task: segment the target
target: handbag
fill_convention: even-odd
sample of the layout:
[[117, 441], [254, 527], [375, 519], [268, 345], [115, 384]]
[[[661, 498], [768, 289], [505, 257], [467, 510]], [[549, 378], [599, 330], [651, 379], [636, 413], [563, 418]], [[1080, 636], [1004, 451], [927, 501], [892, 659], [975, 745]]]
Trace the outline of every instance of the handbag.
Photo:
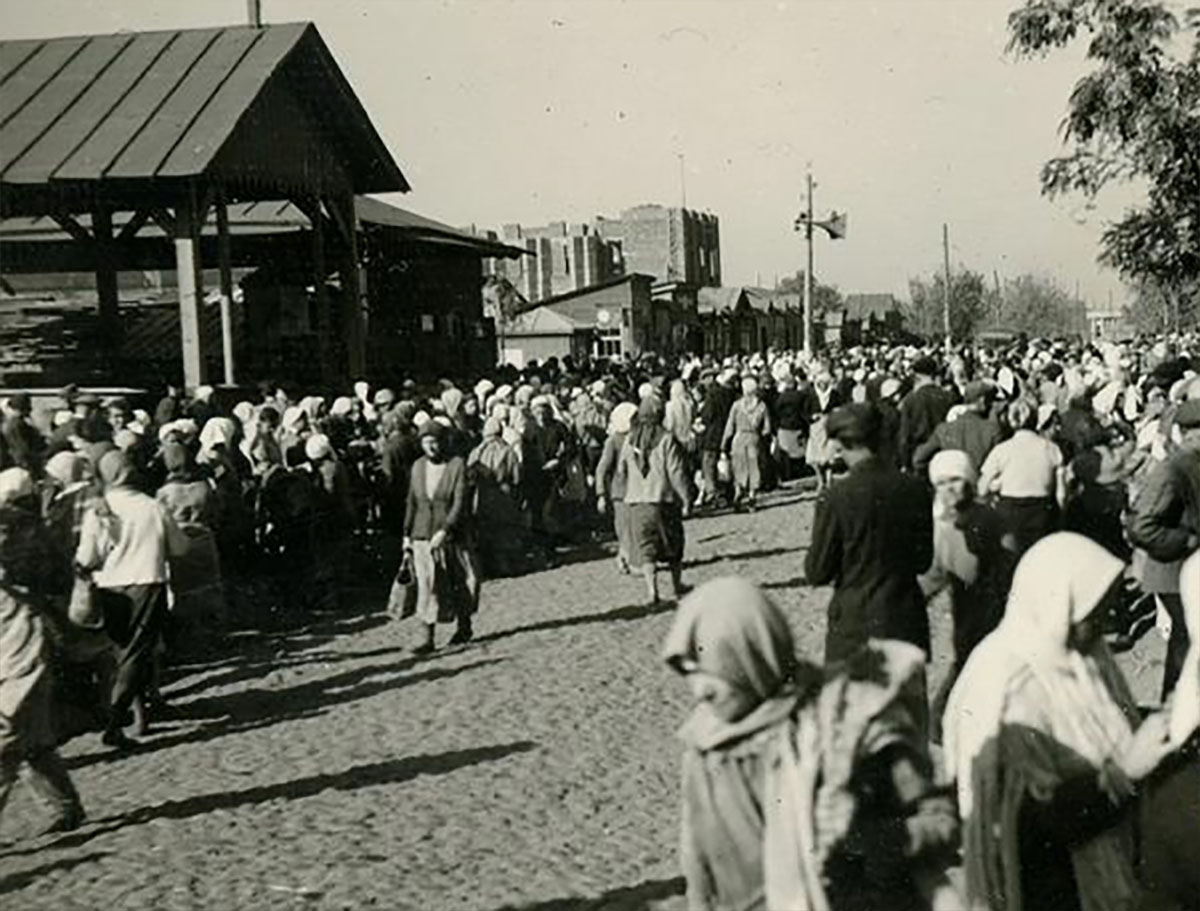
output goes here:
[[100, 629], [103, 625], [103, 611], [98, 599], [96, 587], [89, 577], [75, 576], [68, 606], [68, 619], [73, 625], [90, 629]]
[[417, 584], [411, 551], [405, 551], [404, 555], [393, 580], [389, 594], [387, 606], [387, 611], [394, 619], [403, 619], [415, 614], [417, 602]]

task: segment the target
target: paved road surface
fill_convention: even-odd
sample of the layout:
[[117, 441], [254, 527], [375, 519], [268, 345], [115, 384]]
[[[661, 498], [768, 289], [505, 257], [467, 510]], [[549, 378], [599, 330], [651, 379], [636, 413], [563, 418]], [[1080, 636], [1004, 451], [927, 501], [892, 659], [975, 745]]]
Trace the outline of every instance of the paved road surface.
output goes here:
[[[373, 609], [380, 596], [363, 593], [339, 616], [326, 616], [284, 634], [244, 636], [226, 660], [188, 672], [168, 689], [183, 718], [159, 728], [148, 751], [118, 760], [103, 752], [95, 735], [78, 738], [66, 750], [90, 818], [79, 833], [0, 847], [0, 905], [5, 911], [89, 909], [315, 909], [433, 909], [555, 911], [570, 909], [680, 909], [684, 905], [676, 858], [678, 749], [672, 735], [686, 708], [683, 690], [656, 659], [671, 613], [642, 607], [640, 581], [618, 575], [607, 555], [593, 554], [556, 570], [486, 584], [475, 644], [425, 659], [411, 657], [416, 621], [393, 625]], [[811, 529], [811, 502], [790, 491], [756, 514], [700, 518], [688, 523], [688, 582], [739, 572], [765, 585], [788, 612], [804, 652], [820, 658], [826, 592], [803, 586], [803, 550]], [[0, 840], [18, 838], [44, 816], [20, 787], [0, 825]], [[944, 669], [949, 634], [944, 609], [935, 606], [934, 686]], [[1159, 672], [1159, 648], [1133, 666], [1144, 690]]]

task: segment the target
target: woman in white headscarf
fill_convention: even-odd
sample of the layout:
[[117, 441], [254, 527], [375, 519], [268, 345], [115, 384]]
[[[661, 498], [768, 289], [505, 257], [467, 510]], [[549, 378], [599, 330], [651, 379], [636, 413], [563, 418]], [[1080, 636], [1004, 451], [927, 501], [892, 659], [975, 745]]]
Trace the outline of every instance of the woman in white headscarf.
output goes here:
[[595, 478], [598, 510], [603, 513], [611, 509], [618, 548], [616, 560], [619, 573], [626, 574], [630, 573], [631, 537], [628, 506], [624, 503], [626, 480], [625, 475], [619, 470], [621, 452], [638, 410], [637, 406], [629, 402], [622, 402], [616, 406], [610, 414], [607, 437], [597, 466]]
[[1171, 751], [1166, 714], [1158, 713], [1137, 726], [1137, 712], [1126, 684], [1101, 636], [1103, 616], [1118, 596], [1124, 564], [1094, 541], [1063, 531], [1046, 536], [1028, 550], [1018, 566], [1004, 620], [973, 652], [951, 695], [944, 722], [946, 771], [956, 781], [960, 813], [964, 821], [964, 860], [970, 908], [1003, 911], [1129, 911], [1140, 908], [1128, 814], [1137, 783], [1148, 777]]
[[761, 442], [772, 435], [772, 424], [769, 412], [759, 393], [757, 380], [752, 377], [742, 379], [742, 397], [734, 403], [727, 420], [723, 441], [723, 445], [730, 453], [737, 500], [753, 511], [757, 495], [761, 486]]

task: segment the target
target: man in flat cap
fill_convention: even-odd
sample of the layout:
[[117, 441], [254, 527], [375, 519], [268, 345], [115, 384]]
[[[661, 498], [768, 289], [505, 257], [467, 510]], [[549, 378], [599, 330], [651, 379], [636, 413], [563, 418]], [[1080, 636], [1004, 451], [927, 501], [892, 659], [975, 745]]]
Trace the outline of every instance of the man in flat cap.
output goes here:
[[[1181, 403], [1176, 412], [1174, 422], [1179, 431], [1179, 445], [1175, 452], [1151, 471], [1144, 487], [1134, 502], [1127, 528], [1131, 542], [1157, 561], [1174, 565], [1174, 571], [1178, 573], [1178, 564], [1200, 548], [1200, 398]], [[1163, 699], [1175, 688], [1188, 649], [1189, 641], [1178, 585], [1173, 592], [1161, 593], [1157, 596], [1171, 619], [1171, 631], [1164, 670]]]
[[831, 486], [817, 504], [812, 539], [805, 566], [808, 584], [835, 586], [828, 610], [825, 662], [835, 662], [849, 657], [871, 638], [890, 638], [910, 642], [930, 653], [929, 621], [917, 577], [930, 568], [933, 556], [932, 501], [925, 482], [905, 475], [876, 455], [881, 424], [876, 409], [867, 403], [856, 403], [837, 408], [827, 419], [827, 432], [850, 472]]
[[911, 467], [914, 454], [946, 417], [953, 402], [951, 394], [936, 382], [937, 364], [931, 357], [921, 357], [913, 365], [913, 387], [900, 404], [900, 424], [898, 438], [898, 455], [900, 465], [905, 468]]

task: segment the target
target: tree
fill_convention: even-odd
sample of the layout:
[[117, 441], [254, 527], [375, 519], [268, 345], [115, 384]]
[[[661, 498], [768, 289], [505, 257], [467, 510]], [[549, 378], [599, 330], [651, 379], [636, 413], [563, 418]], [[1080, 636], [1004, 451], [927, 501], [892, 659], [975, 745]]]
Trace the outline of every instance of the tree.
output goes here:
[[1146, 201], [1103, 230], [1099, 261], [1113, 267], [1132, 284], [1149, 284], [1165, 295], [1183, 295], [1200, 276], [1200, 8], [1187, 10], [1185, 26], [1159, 0], [1029, 0], [1009, 17], [1010, 49], [1024, 57], [1042, 55], [1088, 35], [1087, 57], [1096, 67], [1074, 86], [1062, 130], [1069, 152], [1046, 163], [1041, 176], [1043, 194], [1052, 197], [1076, 191], [1091, 199], [1110, 183], [1136, 181], [1146, 184]]
[[1086, 334], [1087, 325], [1083, 304], [1047, 279], [1031, 275], [1023, 275], [1006, 283], [999, 302], [996, 327], [1037, 337], [1049, 337]]
[[[822, 284], [818, 278], [814, 283], [813, 294], [813, 307], [814, 317], [818, 318], [826, 313], [842, 310], [844, 303], [843, 296], [835, 286]], [[804, 291], [805, 273], [802, 269], [791, 275], [785, 276], [777, 282], [776, 290], [803, 295]]]
[[[983, 275], [967, 270], [951, 273], [950, 319], [951, 334], [954, 341], [969, 339], [985, 320], [991, 307], [990, 295], [986, 290]], [[910, 280], [911, 314], [908, 329], [929, 339], [935, 339], [944, 337], [943, 311], [945, 282], [942, 273], [937, 273], [929, 280], [914, 278]]]
[[1155, 334], [1181, 327], [1195, 325], [1200, 318], [1200, 280], [1187, 283], [1178, 288], [1164, 287], [1152, 280], [1143, 280], [1134, 287], [1134, 298], [1124, 309], [1124, 316], [1127, 322], [1139, 332]]

